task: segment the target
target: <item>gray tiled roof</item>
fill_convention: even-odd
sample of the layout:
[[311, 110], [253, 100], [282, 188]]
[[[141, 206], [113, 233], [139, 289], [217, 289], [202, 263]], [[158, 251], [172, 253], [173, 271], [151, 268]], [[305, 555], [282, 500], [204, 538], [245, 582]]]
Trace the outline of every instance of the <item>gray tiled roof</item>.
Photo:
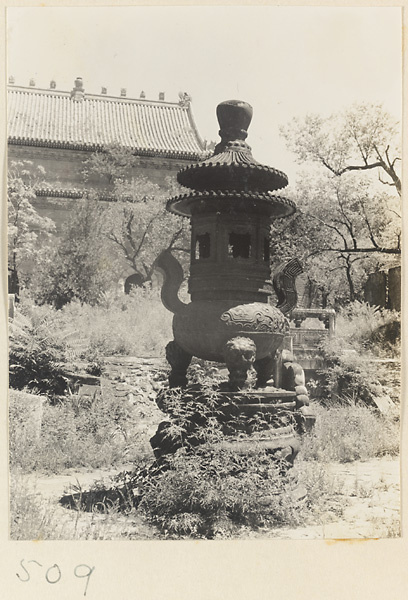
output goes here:
[[176, 103], [111, 97], [104, 95], [95, 95], [85, 94], [81, 100], [72, 99], [70, 92], [65, 92], [27, 87], [13, 86], [8, 88], [8, 140], [10, 144], [30, 145], [63, 148], [93, 150], [112, 144], [117, 144], [133, 150], [138, 154], [182, 158], [194, 160], [202, 158], [204, 153], [204, 146], [193, 119], [190, 103]]

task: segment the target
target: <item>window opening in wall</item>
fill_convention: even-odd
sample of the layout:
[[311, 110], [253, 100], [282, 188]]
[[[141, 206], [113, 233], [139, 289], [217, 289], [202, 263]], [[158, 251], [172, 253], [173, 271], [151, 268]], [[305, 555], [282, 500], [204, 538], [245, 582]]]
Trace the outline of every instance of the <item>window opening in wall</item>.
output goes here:
[[235, 258], [249, 258], [251, 255], [251, 237], [249, 233], [243, 234], [232, 232], [229, 235], [228, 256]]
[[270, 250], [269, 237], [265, 237], [264, 239], [264, 243], [263, 258], [265, 262], [269, 262], [270, 260]]
[[210, 233], [205, 233], [196, 236], [195, 253], [195, 259], [205, 259], [210, 257]]

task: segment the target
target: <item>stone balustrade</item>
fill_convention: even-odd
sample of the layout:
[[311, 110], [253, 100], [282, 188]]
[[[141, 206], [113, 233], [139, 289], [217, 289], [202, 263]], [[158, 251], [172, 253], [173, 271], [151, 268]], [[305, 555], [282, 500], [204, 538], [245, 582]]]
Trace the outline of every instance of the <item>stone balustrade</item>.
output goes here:
[[335, 325], [336, 315], [334, 309], [297, 308], [292, 311], [290, 319], [291, 323], [290, 335], [292, 339], [293, 350], [296, 356], [314, 353], [321, 341], [327, 337], [332, 338], [335, 334]]

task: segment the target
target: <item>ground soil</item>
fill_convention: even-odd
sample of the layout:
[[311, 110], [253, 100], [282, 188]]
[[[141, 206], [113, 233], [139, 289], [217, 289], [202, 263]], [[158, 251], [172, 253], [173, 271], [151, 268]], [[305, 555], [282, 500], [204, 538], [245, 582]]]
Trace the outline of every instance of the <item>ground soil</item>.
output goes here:
[[[321, 524], [294, 528], [281, 528], [262, 532], [262, 537], [285, 539], [350, 539], [394, 537], [399, 536], [400, 518], [400, 464], [397, 458], [386, 457], [365, 462], [356, 462], [344, 464], [332, 463], [324, 466], [332, 474], [340, 485], [344, 509], [341, 518], [328, 514], [321, 516]], [[54, 476], [42, 476], [33, 474], [26, 477], [28, 483], [44, 500], [52, 503], [63, 521], [76, 520], [75, 511], [64, 508], [57, 503], [64, 493], [75, 491], [79, 485], [82, 490], [87, 490], [94, 481], [104, 479], [108, 481], [109, 477], [123, 470], [131, 470], [132, 465], [124, 465], [121, 470], [76, 471]]]
[[344, 501], [343, 513], [341, 518], [330, 521], [325, 514], [321, 524], [293, 529], [285, 528], [271, 532], [271, 536], [283, 539], [345, 539], [398, 537], [400, 533], [400, 463], [398, 458], [383, 458], [362, 462], [358, 461], [344, 464], [335, 463], [327, 464], [328, 471], [335, 476], [341, 486], [341, 494]]

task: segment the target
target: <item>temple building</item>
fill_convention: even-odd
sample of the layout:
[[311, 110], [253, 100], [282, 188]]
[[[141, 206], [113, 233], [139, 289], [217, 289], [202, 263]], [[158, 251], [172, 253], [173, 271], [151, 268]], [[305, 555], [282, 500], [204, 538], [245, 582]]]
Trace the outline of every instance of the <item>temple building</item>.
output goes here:
[[[163, 93], [159, 93], [159, 100], [147, 100], [143, 91], [138, 99], [127, 98], [126, 89], [122, 88], [119, 96], [109, 96], [106, 88], [102, 88], [101, 94], [87, 94], [81, 77], [75, 80], [73, 89], [69, 92], [56, 90], [56, 81], [51, 81], [48, 89], [37, 88], [33, 79], [27, 87], [15, 85], [14, 77], [10, 77], [8, 88], [8, 161], [29, 160], [45, 169], [45, 181], [37, 193], [36, 208], [40, 214], [54, 220], [58, 228], [66, 221], [75, 204], [83, 195], [85, 187], [83, 172], [85, 162], [93, 152], [102, 150], [108, 146], [117, 146], [131, 150], [136, 158], [137, 165], [132, 171], [131, 176], [144, 176], [153, 182], [162, 185], [169, 174], [176, 174], [183, 166], [203, 158], [206, 153], [205, 142], [200, 138], [192, 113], [190, 96], [180, 93], [179, 102], [167, 102]], [[87, 184], [95, 188], [106, 187], [98, 177], [91, 177]]]

